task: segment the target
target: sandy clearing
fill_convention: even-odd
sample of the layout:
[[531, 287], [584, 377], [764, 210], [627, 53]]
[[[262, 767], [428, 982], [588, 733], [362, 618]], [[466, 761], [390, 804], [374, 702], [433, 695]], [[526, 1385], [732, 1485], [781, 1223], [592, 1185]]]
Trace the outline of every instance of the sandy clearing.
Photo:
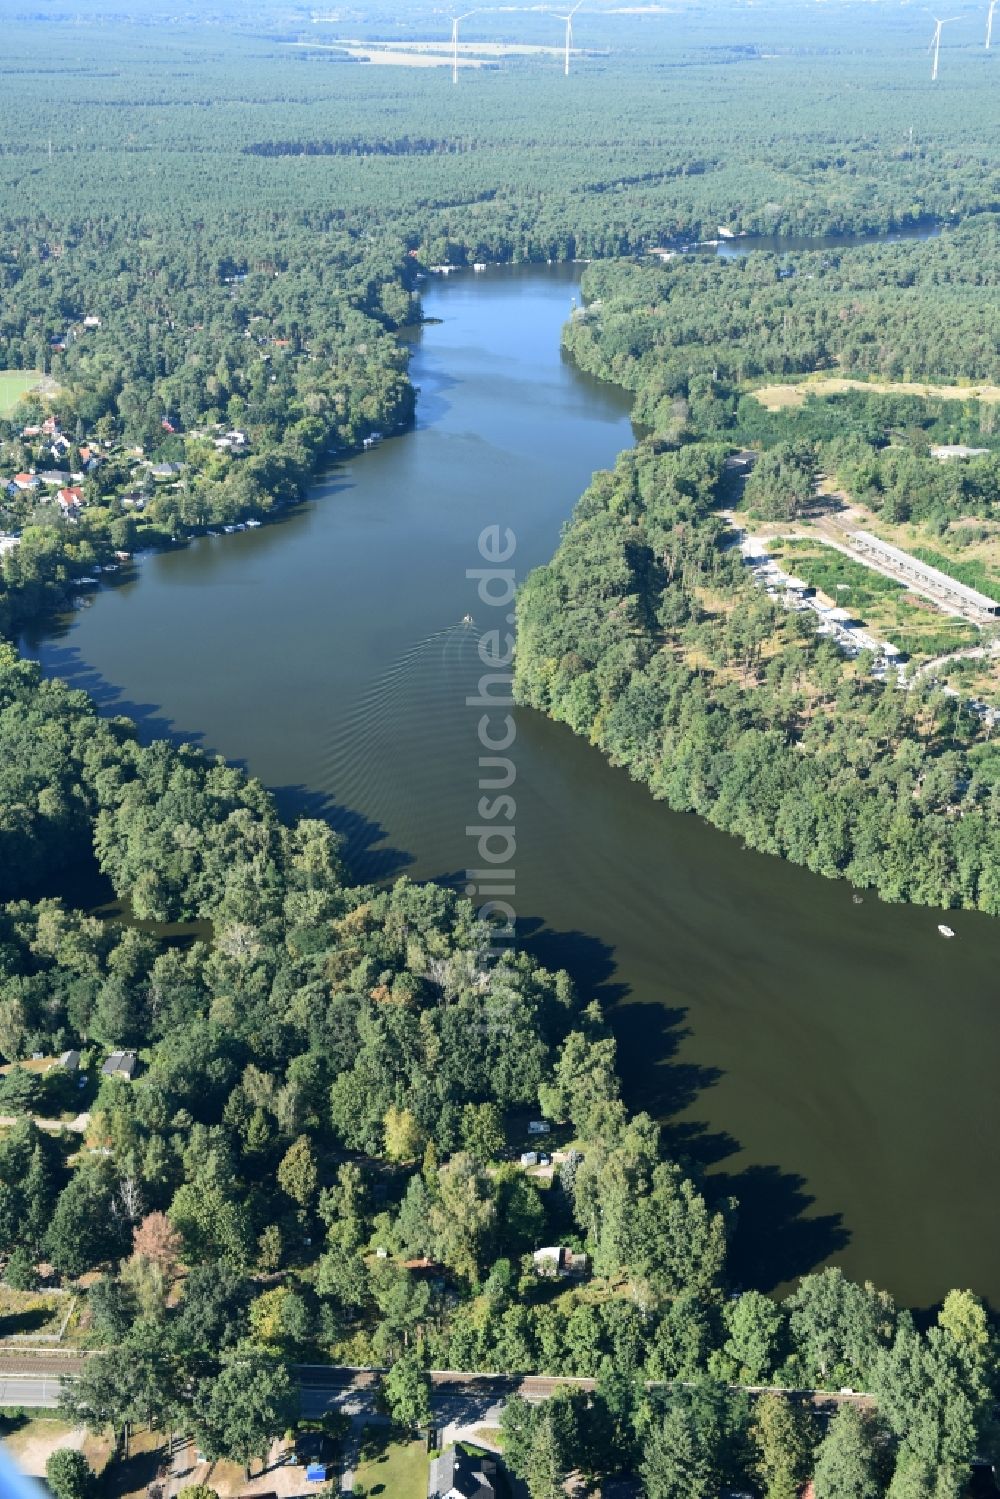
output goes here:
[[[346, 54], [358, 60], [377, 65], [420, 67], [451, 67], [455, 63], [454, 50], [450, 41], [443, 39], [438, 42], [401, 42], [385, 43], [350, 40], [329, 44], [294, 42], [287, 45], [314, 50], [331, 50]], [[564, 49], [546, 45], [488, 42], [460, 42], [458, 46], [458, 67], [482, 68], [493, 61], [516, 57], [561, 57]]]
[[[375, 65], [410, 67], [414, 68], [451, 67], [454, 59], [443, 51], [439, 53], [421, 52], [408, 52], [343, 44], [330, 45], [306, 43], [292, 43], [288, 45], [308, 48], [312, 50], [328, 50], [348, 55], [357, 60]], [[459, 68], [481, 69], [486, 65], [483, 58], [460, 55], [458, 61]]]
[[961, 400], [978, 400], [988, 402], [1000, 402], [1000, 386], [988, 384], [968, 385], [939, 385], [917, 382], [879, 382], [848, 378], [814, 376], [792, 383], [775, 383], [749, 392], [768, 410], [773, 411], [801, 407], [810, 394], [824, 396], [856, 389], [875, 393], [912, 395], [930, 399]]
[[24, 1428], [8, 1435], [4, 1444], [22, 1471], [33, 1476], [44, 1476], [47, 1459], [57, 1448], [68, 1447], [83, 1450], [87, 1435], [84, 1427], [74, 1427], [62, 1421], [46, 1419], [31, 1420]]

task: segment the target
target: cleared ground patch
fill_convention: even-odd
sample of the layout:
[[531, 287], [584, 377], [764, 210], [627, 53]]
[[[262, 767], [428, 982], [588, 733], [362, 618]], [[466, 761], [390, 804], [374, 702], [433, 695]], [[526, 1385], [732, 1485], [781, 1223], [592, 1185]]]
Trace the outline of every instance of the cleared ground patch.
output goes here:
[[935, 385], [917, 382], [870, 381], [849, 378], [817, 375], [806, 377], [799, 381], [766, 385], [750, 392], [767, 410], [774, 412], [803, 406], [809, 395], [825, 396], [856, 390], [882, 394], [893, 394], [915, 396], [927, 399], [970, 400], [1000, 403], [1000, 386], [987, 384], [965, 386], [953, 385]]
[[8, 1452], [22, 1472], [37, 1477], [44, 1477], [47, 1460], [54, 1451], [62, 1447], [71, 1447], [82, 1451], [95, 1472], [103, 1469], [109, 1454], [109, 1443], [101, 1437], [93, 1437], [82, 1428], [74, 1427], [63, 1421], [46, 1417], [35, 1417], [26, 1414], [22, 1417], [7, 1417], [0, 1424], [0, 1435]]
[[0, 371], [0, 416], [6, 415], [13, 411], [21, 399], [38, 385], [44, 377], [43, 372], [35, 370], [15, 370], [11, 371]]
[[[330, 44], [295, 42], [288, 45], [311, 50], [333, 51], [345, 54], [356, 60], [374, 65], [423, 68], [432, 67], [452, 67], [455, 60], [455, 50], [447, 37], [439, 41], [382, 43], [351, 40]], [[562, 49], [540, 45], [492, 42], [460, 42], [457, 51], [457, 63], [459, 68], [481, 68], [498, 60], [515, 57], [562, 56]]]

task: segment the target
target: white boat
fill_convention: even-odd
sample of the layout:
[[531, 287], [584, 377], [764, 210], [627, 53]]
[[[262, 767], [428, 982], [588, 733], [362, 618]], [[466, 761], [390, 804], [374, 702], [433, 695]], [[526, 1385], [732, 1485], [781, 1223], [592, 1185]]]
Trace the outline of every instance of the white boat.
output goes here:
[[259, 528], [263, 522], [257, 519], [248, 519], [245, 525], [249, 528]]
[[465, 625], [469, 625], [474, 624], [474, 620], [472, 615], [470, 613], [466, 613], [463, 617], [462, 622]]
[[940, 935], [945, 938], [953, 938], [955, 935], [955, 931], [945, 924], [938, 924], [937, 929]]

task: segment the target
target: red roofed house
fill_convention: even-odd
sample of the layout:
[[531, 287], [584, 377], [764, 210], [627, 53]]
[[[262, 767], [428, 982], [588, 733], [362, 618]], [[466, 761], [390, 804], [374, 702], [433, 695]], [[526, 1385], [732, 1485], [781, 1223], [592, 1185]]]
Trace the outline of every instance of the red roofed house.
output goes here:
[[57, 493], [56, 497], [60, 506], [66, 513], [80, 508], [83, 502], [83, 491], [79, 486], [63, 487]]
[[28, 473], [18, 473], [13, 477], [13, 482], [20, 490], [26, 490], [37, 488], [40, 482], [35, 475]]

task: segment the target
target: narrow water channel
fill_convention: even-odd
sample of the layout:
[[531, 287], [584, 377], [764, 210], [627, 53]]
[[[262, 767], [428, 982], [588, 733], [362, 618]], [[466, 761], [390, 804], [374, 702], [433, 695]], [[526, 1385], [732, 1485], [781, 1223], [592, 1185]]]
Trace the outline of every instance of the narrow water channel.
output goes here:
[[[611, 1007], [630, 1095], [665, 1116], [675, 1148], [699, 1158], [743, 1204], [736, 1248], [738, 1277], [769, 1288], [832, 1257], [858, 1278], [871, 1278], [911, 1305], [927, 1305], [955, 1284], [1000, 1299], [995, 1249], [999, 1215], [991, 1171], [1000, 1121], [995, 1080], [1000, 923], [956, 913], [957, 941], [941, 941], [932, 911], [852, 903], [850, 889], [740, 848], [731, 838], [667, 810], [565, 729], [524, 711], [517, 715], [516, 905], [523, 934], [547, 960], [564, 963]], [[136, 582], [105, 591], [58, 634], [27, 643], [49, 671], [91, 690], [108, 710], [130, 712], [148, 733], [184, 735], [245, 764], [293, 806], [327, 814], [348, 834], [352, 870], [361, 880], [401, 873], [460, 881], [475, 852], [464, 829], [478, 820], [476, 711], [464, 703], [478, 672], [475, 586], [467, 578], [482, 527], [496, 523], [515, 532], [518, 576], [552, 555], [562, 525], [591, 474], [631, 441], [627, 401], [562, 360], [558, 334], [578, 291], [574, 267], [532, 267], [456, 276], [428, 287], [424, 312], [441, 320], [415, 335], [412, 374], [420, 390], [418, 428], [332, 471], [303, 508], [280, 524], [144, 559]]]

